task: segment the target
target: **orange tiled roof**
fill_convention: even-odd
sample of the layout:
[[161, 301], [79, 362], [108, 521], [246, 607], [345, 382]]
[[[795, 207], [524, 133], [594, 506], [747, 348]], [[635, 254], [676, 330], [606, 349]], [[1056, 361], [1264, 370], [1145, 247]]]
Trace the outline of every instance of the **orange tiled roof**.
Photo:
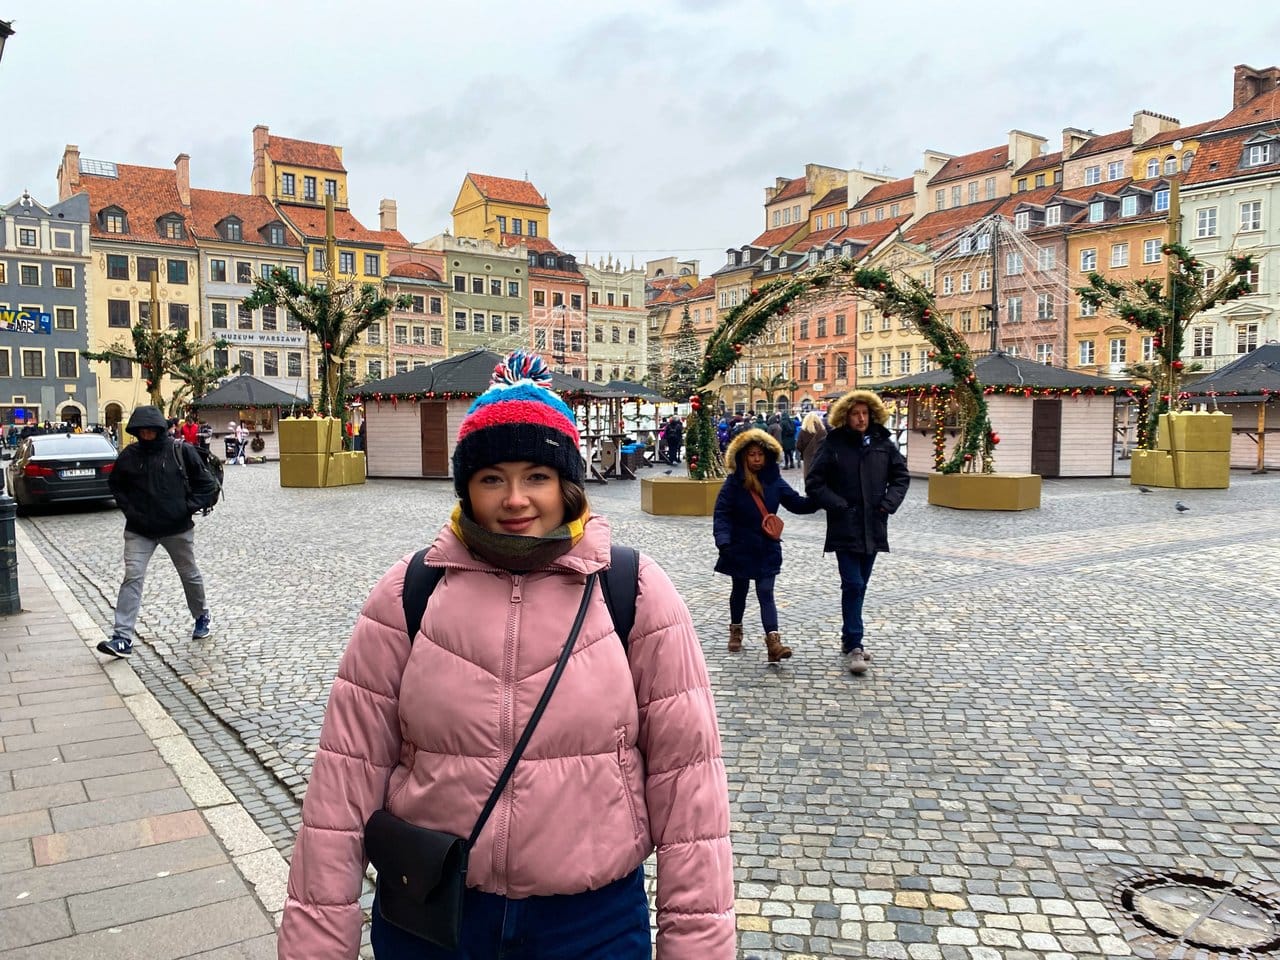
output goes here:
[[500, 235], [500, 245], [506, 247], [524, 245], [528, 251], [540, 253], [558, 253], [562, 252], [546, 237], [532, 237], [508, 233]]
[[766, 230], [751, 242], [748, 246], [770, 249], [788, 240], [805, 227], [805, 222], [801, 222]]
[[584, 284], [586, 283], [585, 277], [581, 274], [577, 272], [548, 268], [530, 266], [529, 273], [531, 277], [538, 276], [550, 279], [556, 279]]
[[791, 252], [804, 253], [813, 248], [822, 246], [846, 230], [846, 226], [842, 225], [813, 232], [788, 248]]
[[811, 207], [811, 211], [833, 207], [843, 208], [847, 206], [848, 194], [847, 187], [836, 187], [826, 193], [817, 204]]
[[411, 245], [401, 232], [397, 230], [381, 230], [372, 232], [377, 233], [386, 248], [410, 249]]
[[879, 221], [870, 221], [866, 224], [851, 225], [836, 239], [840, 241], [849, 240], [871, 246], [875, 246], [907, 223], [911, 219], [911, 215], [902, 215]]
[[[1242, 168], [1240, 164], [1245, 148], [1245, 142], [1255, 134], [1251, 131], [1244, 130], [1235, 134], [1201, 141], [1190, 168], [1181, 181], [1184, 187], [1192, 185], [1256, 175], [1265, 172], [1273, 172], [1280, 168], [1280, 157], [1274, 162], [1266, 165]], [[1273, 140], [1273, 153], [1277, 145]]]
[[909, 177], [878, 185], [870, 190], [867, 194], [854, 205], [854, 210], [870, 206], [874, 206], [887, 201], [912, 196], [914, 192], [914, 178]]
[[802, 176], [791, 180], [787, 184], [769, 203], [774, 203], [792, 199], [805, 195], [808, 191], [808, 187], [806, 178]]
[[1280, 120], [1280, 87], [1273, 87], [1254, 97], [1209, 126], [1206, 132], [1222, 132]]
[[659, 307], [680, 302], [685, 298], [680, 296], [671, 289], [669, 288], [663, 290], [657, 295], [648, 301], [646, 306], [651, 307]]
[[[292, 224], [307, 238], [314, 241], [323, 241], [326, 235], [325, 210], [317, 207], [300, 205], [279, 204], [279, 209]], [[335, 237], [338, 243], [353, 242], [381, 246], [385, 243], [381, 232], [367, 229], [347, 210], [339, 209], [335, 211]]]
[[468, 172], [467, 176], [486, 199], [538, 207], [548, 207], [545, 199], [528, 180], [516, 180]]
[[1015, 172], [1015, 177], [1031, 174], [1053, 167], [1059, 166], [1063, 163], [1062, 150], [1039, 156], [1030, 160]]
[[269, 135], [266, 150], [268, 155], [274, 163], [346, 173], [336, 148], [330, 145]]
[[[263, 242], [258, 232], [269, 223], [280, 222], [281, 218], [266, 197], [198, 189], [191, 189], [191, 228], [197, 238], [207, 240], [220, 240], [215, 225], [228, 216], [237, 216], [242, 222], [242, 236], [244, 242], [253, 243]], [[285, 246], [301, 247], [293, 232], [285, 229]]]
[[1074, 160], [1114, 150], [1131, 145], [1132, 141], [1132, 131], [1130, 127], [1107, 135], [1097, 135], [1092, 137], [1082, 145], [1072, 154], [1070, 159]]
[[964, 229], [988, 214], [1003, 202], [996, 200], [976, 203], [941, 211], [936, 211], [928, 214], [908, 228], [904, 235], [909, 242], [928, 246], [948, 241]]
[[[1011, 218], [1017, 207], [1023, 203], [1043, 205], [1058, 194], [1059, 190], [1057, 185], [1049, 185], [1044, 187], [1023, 191], [1004, 198], [1000, 198], [995, 209], [990, 211]], [[1129, 181], [1115, 181], [1119, 183], [1126, 183]]]
[[[157, 168], [117, 164], [117, 178], [80, 173], [80, 186], [89, 192], [91, 237], [103, 239], [181, 247], [194, 247], [195, 243], [190, 226], [190, 209], [182, 205], [177, 189], [176, 172], [174, 168]], [[108, 206], [117, 206], [124, 210], [128, 218], [129, 234], [107, 233], [100, 228], [98, 213]], [[183, 216], [188, 226], [183, 240], [160, 237], [155, 221], [167, 213], [176, 213]]]
[[1003, 168], [1008, 162], [1008, 144], [995, 148], [989, 148], [953, 158], [947, 162], [929, 182], [930, 185], [943, 183], [953, 179], [967, 178]]
[[439, 272], [428, 265], [414, 262], [404, 262], [394, 266], [389, 270], [388, 279], [394, 279], [400, 277], [440, 282], [441, 278]]
[[691, 291], [686, 295], [689, 301], [715, 296], [715, 282], [713, 278], [708, 278], [703, 280]]
[[1154, 135], [1141, 145], [1144, 148], [1169, 144], [1179, 139], [1194, 139], [1207, 130], [1217, 122], [1213, 120], [1161, 132]]

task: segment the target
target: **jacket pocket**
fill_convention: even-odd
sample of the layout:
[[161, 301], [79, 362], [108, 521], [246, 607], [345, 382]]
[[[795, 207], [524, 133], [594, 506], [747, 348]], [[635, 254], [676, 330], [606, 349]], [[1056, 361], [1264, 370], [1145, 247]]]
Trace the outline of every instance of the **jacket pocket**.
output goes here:
[[631, 788], [629, 776], [628, 750], [626, 740], [626, 725], [617, 728], [616, 739], [616, 756], [624, 798], [631, 818], [634, 838], [641, 835], [642, 829], [636, 805], [636, 800]]
[[390, 813], [394, 813], [393, 809], [395, 802], [404, 791], [412, 778], [418, 751], [410, 745], [408, 750], [409, 754], [406, 762], [402, 760], [400, 766], [393, 772], [391, 780], [395, 778], [396, 774], [403, 772], [403, 779], [393, 787], [388, 783], [389, 793], [382, 807]]

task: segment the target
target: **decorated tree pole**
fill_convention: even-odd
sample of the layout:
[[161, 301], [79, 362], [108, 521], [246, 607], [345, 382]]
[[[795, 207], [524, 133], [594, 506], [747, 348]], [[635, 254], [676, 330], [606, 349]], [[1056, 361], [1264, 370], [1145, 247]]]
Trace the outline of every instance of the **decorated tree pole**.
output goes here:
[[1213, 283], [1206, 285], [1204, 264], [1180, 244], [1166, 243], [1161, 250], [1169, 261], [1168, 276], [1164, 282], [1157, 278], [1113, 282], [1095, 271], [1087, 275], [1088, 285], [1077, 290], [1083, 304], [1106, 309], [1130, 325], [1152, 335], [1155, 360], [1148, 364], [1135, 364], [1129, 369], [1132, 374], [1152, 382], [1157, 394], [1156, 402], [1148, 406], [1139, 423], [1138, 448], [1151, 449], [1156, 445], [1159, 416], [1176, 408], [1179, 403], [1181, 378], [1202, 368], [1199, 363], [1186, 364], [1181, 358], [1187, 329], [1198, 315], [1220, 303], [1234, 300], [1252, 291], [1247, 277], [1256, 266], [1250, 255], [1228, 255], [1226, 267]]
[[82, 357], [95, 362], [109, 362], [113, 360], [123, 360], [140, 365], [150, 402], [162, 410], [167, 409], [162, 387], [163, 378], [167, 376], [179, 383], [177, 395], [185, 388], [189, 393], [195, 380], [207, 385], [225, 375], [230, 371], [201, 358], [210, 349], [226, 349], [229, 343], [221, 339], [211, 342], [193, 341], [185, 329], [169, 331], [149, 327], [146, 322], [139, 322], [131, 330], [131, 344], [120, 340], [99, 351], [81, 350]]
[[[946, 454], [942, 429], [935, 432], [935, 468], [943, 474], [980, 468], [985, 473], [994, 472], [994, 446], [1000, 441], [991, 428], [987, 404], [965, 340], [938, 315], [931, 292], [912, 277], [899, 286], [884, 269], [857, 266], [850, 258], [828, 260], [791, 278], [779, 278], [754, 290], [726, 316], [709, 338], [697, 384], [689, 400], [693, 409], [686, 435], [688, 471], [694, 479], [710, 479], [725, 475], [710, 411], [715, 396], [707, 386], [730, 369], [742, 354], [744, 346], [758, 338], [772, 319], [786, 316], [795, 303], [830, 296], [857, 296], [871, 303], [886, 316], [899, 316], [914, 325], [933, 347], [928, 357], [951, 374], [954, 382], [950, 398], [957, 405], [961, 427], [960, 436], [949, 458]], [[942, 424], [943, 411], [936, 411], [937, 423]]]
[[354, 279], [314, 285], [305, 284], [283, 270], [273, 269], [269, 277], [255, 277], [253, 293], [242, 301], [242, 306], [251, 310], [270, 305], [288, 311], [317, 342], [322, 362], [320, 366], [320, 395], [316, 405], [320, 416], [335, 416], [345, 420], [343, 393], [346, 386], [345, 359], [361, 333], [384, 318], [394, 309], [409, 309], [413, 303], [410, 295], [403, 294], [393, 300], [371, 283], [358, 284]]

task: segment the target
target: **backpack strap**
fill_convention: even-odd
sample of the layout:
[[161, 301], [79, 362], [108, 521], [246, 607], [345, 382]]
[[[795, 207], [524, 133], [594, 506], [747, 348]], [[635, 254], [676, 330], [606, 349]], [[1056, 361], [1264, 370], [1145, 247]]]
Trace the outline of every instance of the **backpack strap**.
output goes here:
[[[611, 565], [600, 580], [603, 596], [615, 628], [625, 651], [629, 646], [629, 635], [634, 626], [638, 588], [639, 554], [635, 548], [615, 544], [611, 549]], [[407, 634], [412, 645], [422, 621], [430, 596], [444, 575], [444, 568], [428, 566], [424, 561], [428, 548], [422, 548], [411, 557], [405, 576], [402, 599]]]
[[600, 581], [603, 596], [624, 649], [629, 651], [629, 637], [635, 622], [639, 567], [639, 552], [633, 547], [614, 544], [611, 548], [611, 564]]

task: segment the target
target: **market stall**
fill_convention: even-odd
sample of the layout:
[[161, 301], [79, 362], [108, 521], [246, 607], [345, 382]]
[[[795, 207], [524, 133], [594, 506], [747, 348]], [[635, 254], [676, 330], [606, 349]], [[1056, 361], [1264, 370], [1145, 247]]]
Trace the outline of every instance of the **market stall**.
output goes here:
[[294, 415], [310, 406], [307, 399], [294, 396], [250, 375], [245, 374], [230, 378], [190, 405], [196, 410], [198, 418], [209, 425], [214, 433], [210, 449], [222, 456], [225, 439], [233, 433], [229, 426], [231, 422], [240, 423], [248, 433], [248, 457], [269, 460], [279, 460], [278, 422], [282, 417]]

